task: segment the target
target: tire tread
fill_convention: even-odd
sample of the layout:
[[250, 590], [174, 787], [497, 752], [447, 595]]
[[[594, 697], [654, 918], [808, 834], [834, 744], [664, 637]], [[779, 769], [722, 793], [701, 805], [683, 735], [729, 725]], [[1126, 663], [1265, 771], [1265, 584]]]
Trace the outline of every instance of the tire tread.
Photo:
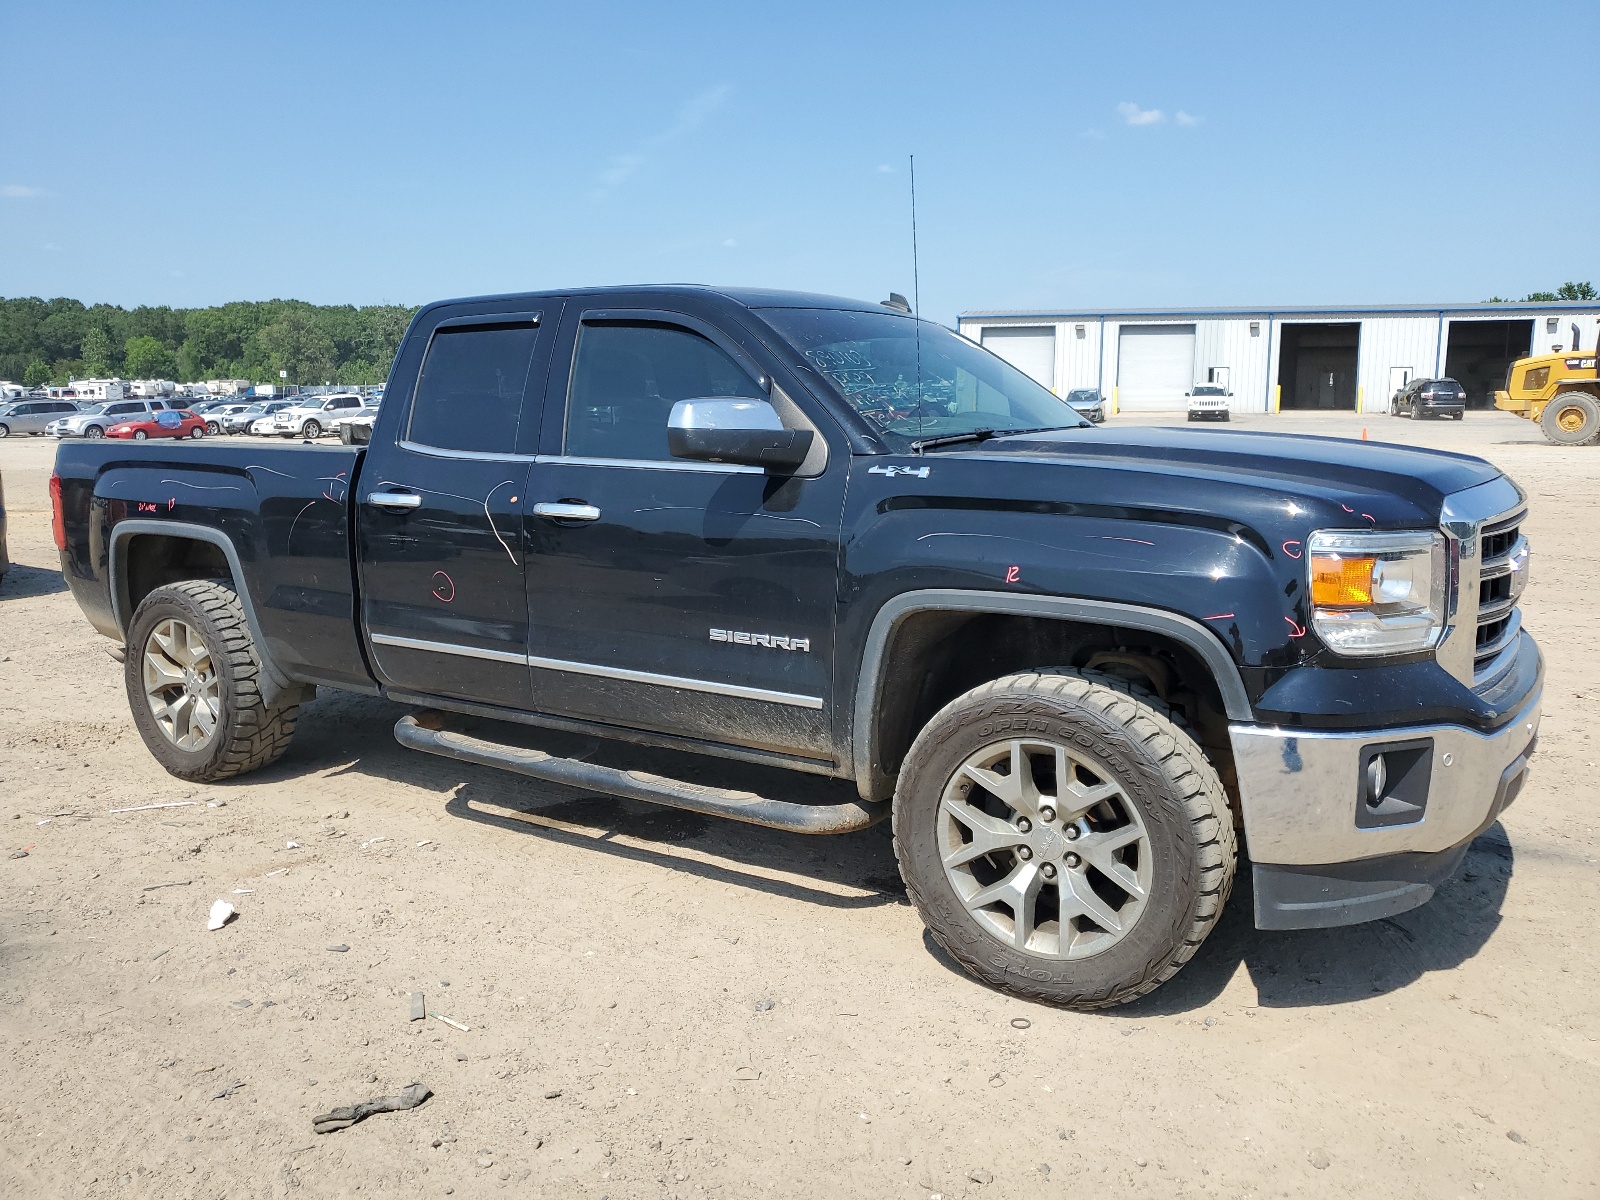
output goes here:
[[165, 594], [177, 593], [185, 597], [206, 616], [223, 643], [222, 649], [231, 683], [233, 719], [225, 729], [226, 743], [203, 770], [191, 771], [168, 770], [174, 774], [203, 783], [235, 777], [266, 767], [281, 758], [290, 746], [298, 719], [299, 703], [269, 707], [264, 701], [260, 684], [262, 666], [238, 593], [229, 582], [217, 580], [189, 580], [170, 584], [151, 592], [140, 606], [159, 600]]
[[902, 832], [903, 803], [897, 791], [893, 816], [896, 853], [909, 896], [937, 943], [969, 972], [990, 985], [1031, 1000], [1084, 1011], [1118, 1006], [1150, 993], [1178, 973], [1194, 955], [1218, 921], [1231, 892], [1238, 859], [1237, 839], [1225, 789], [1216, 771], [1177, 712], [1153, 694], [1114, 675], [1065, 668], [1045, 668], [999, 678], [979, 686], [950, 702], [922, 729], [905, 759], [909, 764], [947, 715], [968, 706], [979, 712], [1000, 699], [1024, 691], [1090, 708], [1122, 727], [1155, 758], [1172, 794], [1180, 803], [1194, 833], [1200, 881], [1186, 926], [1176, 945], [1149, 960], [1140, 972], [1107, 988], [1063, 997], [1057, 989], [1044, 989], [1009, 972], [998, 971], [969, 952], [958, 940], [947, 937], [930, 917], [931, 908], [917, 887]]

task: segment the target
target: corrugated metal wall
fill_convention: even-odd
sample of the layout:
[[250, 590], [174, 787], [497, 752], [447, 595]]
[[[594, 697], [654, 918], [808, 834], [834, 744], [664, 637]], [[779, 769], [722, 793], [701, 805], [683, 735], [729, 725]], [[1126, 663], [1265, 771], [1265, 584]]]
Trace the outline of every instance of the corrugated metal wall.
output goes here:
[[[1360, 410], [1369, 414], [1388, 411], [1392, 368], [1408, 368], [1413, 378], [1443, 374], [1451, 321], [1534, 319], [1532, 354], [1547, 354], [1554, 343], [1571, 346], [1571, 324], [1579, 325], [1582, 348], [1594, 353], [1600, 321], [1600, 305], [1589, 311], [1559, 311], [1508, 305], [1491, 309], [1417, 311], [1374, 314], [1336, 310], [1284, 314], [1238, 312], [1208, 317], [1184, 313], [1013, 318], [962, 318], [959, 331], [978, 342], [985, 327], [1056, 325], [1056, 392], [1063, 395], [1074, 387], [1098, 387], [1111, 398], [1117, 377], [1117, 349], [1121, 324], [1194, 324], [1196, 331], [1195, 378], [1204, 382], [1209, 367], [1227, 367], [1235, 412], [1270, 412], [1275, 402], [1282, 323], [1357, 322], [1360, 326], [1357, 381]], [[1558, 322], [1555, 331], [1546, 326], [1552, 317]]]

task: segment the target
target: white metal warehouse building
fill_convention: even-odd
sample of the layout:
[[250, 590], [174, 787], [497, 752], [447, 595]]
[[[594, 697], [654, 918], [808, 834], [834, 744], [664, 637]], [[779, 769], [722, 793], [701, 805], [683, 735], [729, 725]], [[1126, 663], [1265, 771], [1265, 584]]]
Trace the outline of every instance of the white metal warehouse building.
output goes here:
[[1413, 378], [1453, 377], [1467, 390], [1469, 407], [1492, 407], [1494, 390], [1505, 386], [1507, 366], [1518, 357], [1579, 348], [1594, 351], [1600, 329], [1600, 302], [1363, 306], [1343, 308], [1140, 310], [1077, 312], [970, 311], [959, 315], [959, 330], [1062, 395], [1074, 388], [1098, 388], [1117, 410], [1180, 410], [1195, 382], [1221, 382], [1231, 393], [1234, 412], [1264, 412], [1297, 409], [1387, 412], [1392, 395]]

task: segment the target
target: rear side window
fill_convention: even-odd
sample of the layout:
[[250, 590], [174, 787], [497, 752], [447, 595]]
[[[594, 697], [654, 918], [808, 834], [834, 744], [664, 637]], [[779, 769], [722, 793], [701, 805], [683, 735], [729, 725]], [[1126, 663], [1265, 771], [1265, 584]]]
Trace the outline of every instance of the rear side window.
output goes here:
[[745, 371], [708, 339], [681, 327], [641, 322], [586, 324], [579, 335], [568, 398], [565, 453], [570, 456], [638, 460], [670, 460], [666, 425], [673, 405], [680, 400], [704, 397], [765, 398], [763, 393]]
[[509, 453], [515, 444], [527, 379], [538, 328], [531, 324], [445, 328], [434, 333], [418, 383], [407, 432], [408, 441], [431, 447], [485, 453]]

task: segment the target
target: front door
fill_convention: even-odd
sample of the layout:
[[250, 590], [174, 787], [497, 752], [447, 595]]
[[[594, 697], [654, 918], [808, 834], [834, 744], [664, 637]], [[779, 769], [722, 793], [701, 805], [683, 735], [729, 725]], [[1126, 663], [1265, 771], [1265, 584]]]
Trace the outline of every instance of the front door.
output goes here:
[[[556, 353], [541, 456], [528, 487], [530, 660], [536, 709], [723, 743], [828, 759], [838, 543], [848, 454], [828, 450], [821, 420], [800, 411], [738, 344], [709, 323], [684, 313], [580, 310], [571, 307]], [[668, 454], [667, 420], [675, 401], [704, 396], [770, 397], [788, 422], [816, 430], [822, 452], [792, 477], [770, 476], [759, 468], [678, 460]]]
[[537, 437], [547, 355], [543, 352], [559, 316], [528, 313], [449, 318], [409, 339], [401, 360], [422, 360], [415, 388], [391, 392], [362, 467], [357, 502], [363, 619], [374, 667], [386, 686], [406, 693], [429, 694], [525, 709], [529, 706], [525, 580], [526, 547], [520, 519], [533, 455], [518, 452], [518, 437]]

